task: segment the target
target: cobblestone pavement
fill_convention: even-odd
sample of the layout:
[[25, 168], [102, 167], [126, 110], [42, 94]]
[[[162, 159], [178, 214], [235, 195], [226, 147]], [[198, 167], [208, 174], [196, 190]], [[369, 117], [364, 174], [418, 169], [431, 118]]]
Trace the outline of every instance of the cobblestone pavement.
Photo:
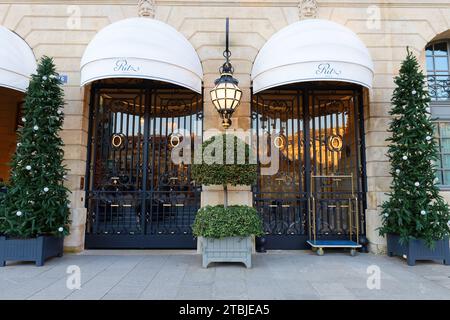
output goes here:
[[[201, 268], [201, 257], [193, 251], [113, 251], [86, 251], [80, 254], [67, 254], [63, 257], [50, 259], [43, 267], [37, 267], [32, 263], [8, 263], [6, 267], [0, 269], [0, 299], [213, 299], [450, 299], [450, 267], [431, 262], [417, 262], [416, 266], [410, 268], [403, 259], [369, 254], [358, 254], [355, 258], [344, 252], [328, 252], [323, 256], [319, 257], [309, 251], [275, 251], [253, 255], [253, 269], [246, 269], [242, 264], [211, 264], [208, 269]], [[67, 286], [68, 277], [67, 268], [74, 265], [79, 266], [81, 273], [81, 288], [69, 290]], [[381, 272], [380, 289], [369, 289], [367, 285], [368, 278], [378, 266]], [[370, 285], [377, 283], [369, 280]]]

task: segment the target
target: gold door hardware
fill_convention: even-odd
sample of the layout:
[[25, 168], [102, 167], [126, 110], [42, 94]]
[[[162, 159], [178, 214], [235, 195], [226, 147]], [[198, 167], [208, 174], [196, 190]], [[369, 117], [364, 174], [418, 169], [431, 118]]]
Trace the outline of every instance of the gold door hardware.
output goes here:
[[269, 205], [269, 207], [278, 207], [278, 205], [271, 205], [273, 204]]
[[111, 204], [111, 207], [119, 207], [119, 205], [117, 204]]
[[132, 205], [130, 204], [125, 204], [121, 206], [125, 207], [132, 207]]
[[178, 180], [178, 177], [170, 177], [169, 180]]
[[171, 204], [164, 203], [163, 206], [164, 207], [170, 207], [173, 205]]
[[291, 206], [289, 205], [282, 205], [283, 208], [289, 208]]
[[338, 206], [334, 205], [327, 205], [328, 208], [335, 208]]
[[184, 204], [175, 204], [176, 207], [184, 207]]

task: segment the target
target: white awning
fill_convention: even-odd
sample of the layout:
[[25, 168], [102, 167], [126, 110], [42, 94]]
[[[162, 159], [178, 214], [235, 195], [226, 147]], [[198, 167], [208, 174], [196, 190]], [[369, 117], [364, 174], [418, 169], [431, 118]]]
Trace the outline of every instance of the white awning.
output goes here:
[[0, 87], [4, 87], [23, 92], [25, 92], [28, 87], [31, 74], [35, 73], [37, 66], [35, 57], [33, 52], [29, 45], [19, 36], [15, 33], [0, 25]]
[[253, 92], [256, 93], [263, 90], [286, 84], [311, 81], [340, 81], [354, 83], [371, 88], [374, 72], [372, 59], [368, 50], [356, 34], [348, 28], [331, 21], [318, 19], [309, 19], [292, 24], [282, 29], [273, 35], [262, 48], [256, 58], [252, 70]]
[[129, 18], [109, 25], [97, 33], [87, 47], [81, 61], [81, 86], [96, 80], [111, 78], [139, 78], [157, 80], [179, 85], [197, 92], [201, 94], [203, 73], [199, 58], [194, 48], [184, 36], [172, 27], [160, 21], [148, 18]]

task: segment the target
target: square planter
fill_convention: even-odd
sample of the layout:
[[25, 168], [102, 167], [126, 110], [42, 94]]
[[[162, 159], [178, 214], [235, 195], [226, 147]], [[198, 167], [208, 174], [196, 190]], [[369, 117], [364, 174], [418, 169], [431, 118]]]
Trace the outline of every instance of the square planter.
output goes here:
[[450, 265], [450, 260], [449, 239], [447, 238], [437, 241], [434, 250], [430, 249], [425, 243], [424, 241], [419, 239], [415, 240], [411, 240], [406, 244], [403, 245], [399, 242], [400, 236], [395, 234], [387, 234], [387, 244], [388, 256], [402, 256], [406, 255], [408, 265], [413, 266], [415, 265], [416, 260], [441, 260], [446, 265]]
[[46, 259], [57, 256], [62, 258], [63, 252], [64, 237], [40, 236], [35, 238], [25, 239], [9, 238], [2, 236], [0, 238], [0, 267], [4, 267], [7, 261], [35, 261], [37, 266], [43, 266]]
[[202, 264], [205, 269], [212, 262], [241, 262], [245, 264], [247, 268], [251, 268], [252, 244], [252, 236], [246, 237], [228, 237], [219, 239], [213, 238], [203, 238], [202, 245], [202, 257], [203, 261]]

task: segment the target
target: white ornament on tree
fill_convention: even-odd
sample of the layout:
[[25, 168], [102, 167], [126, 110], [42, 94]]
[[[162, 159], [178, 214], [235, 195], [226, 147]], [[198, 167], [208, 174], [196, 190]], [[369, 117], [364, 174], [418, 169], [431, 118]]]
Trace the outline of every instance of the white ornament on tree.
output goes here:
[[426, 211], [425, 210], [421, 210], [420, 214], [421, 212], [421, 215], [426, 215]]
[[17, 211], [16, 214], [16, 215], [20, 217], [21, 215], [22, 217], [22, 212], [21, 211]]
[[63, 232], [64, 231], [63, 227], [59, 227], [58, 230], [59, 232]]
[[49, 188], [48, 187], [44, 187], [43, 191], [46, 192], [50, 191], [49, 190]]
[[26, 168], [26, 170], [30, 171], [32, 168], [30, 165], [27, 165]]
[[47, 76], [44, 75], [42, 78], [44, 81], [47, 80]]
[[403, 160], [407, 160], [408, 158], [406, 155], [402, 157]]
[[414, 95], [418, 92], [415, 90], [413, 90], [412, 93]]
[[26, 123], [24, 122], [26, 122], [26, 118], [22, 117], [21, 121], [22, 119], [22, 122]]
[[417, 187], [421, 185], [420, 184], [419, 182], [415, 182], [415, 186]]
[[433, 138], [430, 136], [426, 136], [426, 140], [429, 141]]
[[398, 175], [400, 173], [400, 169], [396, 169], [395, 171]]
[[36, 124], [33, 128], [36, 132], [39, 128]]

